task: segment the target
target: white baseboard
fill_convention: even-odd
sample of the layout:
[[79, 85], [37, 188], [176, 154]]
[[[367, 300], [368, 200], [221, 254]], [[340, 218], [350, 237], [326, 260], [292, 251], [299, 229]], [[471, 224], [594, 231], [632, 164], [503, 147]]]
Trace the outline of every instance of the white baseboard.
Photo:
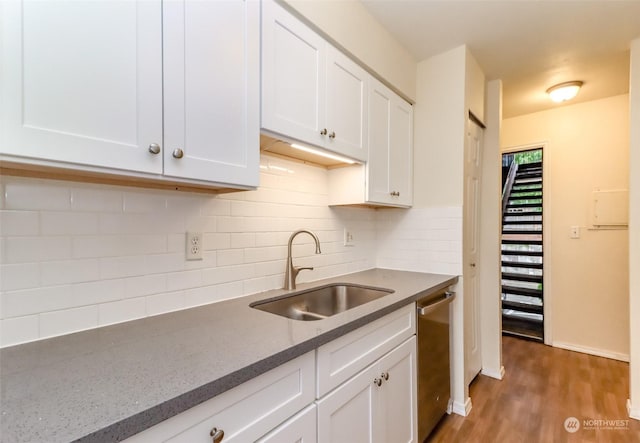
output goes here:
[[617, 360], [625, 362], [629, 362], [629, 354], [620, 353], [592, 348], [566, 343], [553, 341], [552, 346], [555, 347], [572, 351], [579, 352], [601, 357]]
[[498, 380], [502, 380], [505, 374], [505, 371], [504, 366], [501, 366], [499, 370], [488, 369], [484, 368], [482, 369], [481, 374]]
[[627, 407], [628, 413], [630, 418], [638, 420], [640, 420], [640, 407], [638, 408], [633, 408], [631, 404], [631, 400], [629, 398], [627, 401]]
[[465, 404], [458, 402], [454, 401], [453, 403], [452, 412], [458, 415], [464, 416], [468, 416], [472, 408], [471, 398], [469, 396], [464, 403]]

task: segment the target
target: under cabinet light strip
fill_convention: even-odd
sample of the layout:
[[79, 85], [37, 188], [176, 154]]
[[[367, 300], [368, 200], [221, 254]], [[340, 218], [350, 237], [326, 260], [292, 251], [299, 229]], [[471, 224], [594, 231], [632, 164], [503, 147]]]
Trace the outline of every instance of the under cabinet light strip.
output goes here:
[[338, 161], [350, 164], [354, 164], [357, 162], [349, 158], [343, 157], [338, 155], [332, 154], [312, 148], [294, 143], [290, 144], [290, 146], [295, 149], [296, 149], [316, 155], [332, 159]]

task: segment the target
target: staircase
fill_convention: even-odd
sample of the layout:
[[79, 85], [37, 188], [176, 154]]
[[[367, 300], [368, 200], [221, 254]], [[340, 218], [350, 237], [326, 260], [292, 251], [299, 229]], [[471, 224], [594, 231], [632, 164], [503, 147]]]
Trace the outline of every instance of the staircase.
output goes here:
[[513, 163], [503, 197], [502, 244], [502, 307], [503, 333], [539, 341], [544, 341], [543, 314], [543, 299], [542, 200], [542, 162], [519, 164]]

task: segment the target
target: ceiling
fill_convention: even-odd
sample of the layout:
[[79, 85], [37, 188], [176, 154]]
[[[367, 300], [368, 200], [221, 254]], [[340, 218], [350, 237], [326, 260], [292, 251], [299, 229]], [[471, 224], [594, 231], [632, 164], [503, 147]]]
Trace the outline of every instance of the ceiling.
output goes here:
[[584, 85], [578, 96], [568, 104], [627, 93], [629, 85], [629, 42], [640, 35], [640, 0], [617, 1], [509, 0], [496, 1], [482, 0], [469, 1], [399, 0], [361, 0], [370, 13], [402, 44], [420, 61], [462, 45], [466, 44], [486, 74], [488, 80], [503, 79], [503, 117], [507, 118], [561, 106], [550, 101], [544, 91], [551, 86], [565, 81], [582, 80]]

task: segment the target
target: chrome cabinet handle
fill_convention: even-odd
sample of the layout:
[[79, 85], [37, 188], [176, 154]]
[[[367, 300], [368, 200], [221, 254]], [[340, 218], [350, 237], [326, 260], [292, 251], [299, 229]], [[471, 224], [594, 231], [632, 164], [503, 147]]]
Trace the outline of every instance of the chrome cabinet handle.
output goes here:
[[423, 316], [427, 315], [437, 309], [442, 305], [450, 303], [456, 298], [456, 293], [446, 291], [444, 298], [441, 299], [431, 304], [424, 306], [417, 305], [417, 311], [418, 315]]
[[151, 153], [155, 155], [159, 154], [161, 149], [160, 148], [159, 144], [155, 143], [153, 143], [149, 145], [148, 150]]
[[334, 139], [336, 136], [335, 132], [331, 132], [333, 133], [329, 134], [329, 138]]
[[327, 135], [327, 129], [325, 128], [320, 131], [320, 135], [324, 135], [323, 136]]
[[384, 372], [381, 374], [381, 378], [385, 380], [386, 381], [390, 380], [389, 379], [389, 374], [388, 372]]
[[174, 158], [179, 159], [183, 157], [184, 156], [184, 152], [183, 149], [179, 148], [176, 148], [173, 152], [172, 154]]
[[392, 196], [400, 196], [400, 192], [398, 191], [393, 191], [389, 194]]
[[210, 432], [210, 436], [212, 437], [212, 442], [215, 443], [219, 443], [223, 440], [224, 436], [224, 430], [220, 429], [214, 427]]
[[382, 379], [380, 378], [375, 378], [373, 382], [376, 386], [380, 387], [382, 383]]

